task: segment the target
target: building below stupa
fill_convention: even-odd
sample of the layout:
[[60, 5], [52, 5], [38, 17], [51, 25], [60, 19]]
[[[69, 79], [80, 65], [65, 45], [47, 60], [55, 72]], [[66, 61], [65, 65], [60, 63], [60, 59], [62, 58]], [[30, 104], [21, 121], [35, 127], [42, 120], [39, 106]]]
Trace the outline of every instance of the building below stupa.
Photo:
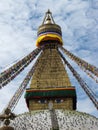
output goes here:
[[[56, 113], [59, 126], [59, 130], [98, 130], [98, 119], [93, 116], [90, 115], [82, 112], [73, 111], [67, 110], [63, 110], [63, 109], [61, 110], [56, 110]], [[14, 127], [15, 130], [52, 130], [52, 124], [51, 120], [50, 111], [48, 110], [40, 110], [42, 111], [38, 110], [40, 111], [34, 111], [18, 115], [16, 119], [13, 121], [12, 121], [10, 125]]]

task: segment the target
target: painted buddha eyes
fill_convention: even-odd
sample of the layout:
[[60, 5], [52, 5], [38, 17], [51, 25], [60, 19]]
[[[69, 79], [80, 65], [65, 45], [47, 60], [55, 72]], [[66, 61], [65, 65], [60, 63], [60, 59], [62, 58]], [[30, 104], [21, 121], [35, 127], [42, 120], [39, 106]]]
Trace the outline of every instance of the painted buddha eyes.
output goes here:
[[[49, 101], [42, 99], [44, 100], [39, 100], [38, 103], [43, 104], [45, 104], [49, 102]], [[55, 99], [54, 102], [57, 103], [61, 103], [65, 100], [61, 99]]]
[[47, 100], [39, 100], [38, 103], [45, 104], [47, 103]]
[[58, 103], [62, 103], [63, 101], [63, 99], [56, 99], [55, 102]]

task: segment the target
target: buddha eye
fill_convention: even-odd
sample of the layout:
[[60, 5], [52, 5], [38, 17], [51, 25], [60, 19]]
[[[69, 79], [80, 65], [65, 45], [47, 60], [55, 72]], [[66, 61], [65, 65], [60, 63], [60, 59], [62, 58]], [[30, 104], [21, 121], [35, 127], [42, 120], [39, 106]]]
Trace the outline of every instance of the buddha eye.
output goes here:
[[56, 99], [55, 102], [57, 103], [61, 103], [63, 101], [60, 99]]
[[62, 102], [65, 100], [61, 99], [61, 103]]
[[47, 100], [40, 100], [37, 102], [43, 104], [47, 103]]
[[38, 102], [39, 103], [41, 103], [40, 99]]

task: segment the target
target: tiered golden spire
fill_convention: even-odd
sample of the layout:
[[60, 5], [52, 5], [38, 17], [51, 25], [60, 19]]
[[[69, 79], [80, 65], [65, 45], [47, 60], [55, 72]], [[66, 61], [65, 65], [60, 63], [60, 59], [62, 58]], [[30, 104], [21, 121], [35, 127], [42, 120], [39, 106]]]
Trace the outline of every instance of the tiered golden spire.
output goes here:
[[48, 109], [48, 105], [51, 100], [53, 103], [53, 108], [56, 109], [76, 109], [76, 104], [74, 105], [75, 100], [74, 100], [76, 95], [75, 94], [75, 88], [71, 86], [71, 85], [66, 69], [58, 52], [58, 45], [62, 45], [62, 34], [60, 26], [56, 24], [55, 23], [52, 16], [52, 13], [48, 10], [46, 13], [45, 17], [41, 26], [39, 26], [38, 31], [37, 47], [43, 46], [44, 50], [43, 48], [42, 52], [39, 57], [37, 67], [36, 65], [35, 71], [32, 77], [32, 80], [30, 85], [30, 89], [27, 89], [26, 92], [26, 101], [29, 108], [29, 110], [39, 110]]

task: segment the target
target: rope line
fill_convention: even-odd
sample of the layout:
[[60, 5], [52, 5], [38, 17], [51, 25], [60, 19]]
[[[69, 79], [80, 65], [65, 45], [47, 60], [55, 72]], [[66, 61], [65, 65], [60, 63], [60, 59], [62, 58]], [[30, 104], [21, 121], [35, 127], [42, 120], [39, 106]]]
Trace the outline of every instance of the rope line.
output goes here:
[[18, 62], [11, 67], [0, 74], [0, 88], [4, 87], [6, 85], [16, 77], [20, 72], [24, 70], [24, 68], [28, 66], [31, 62], [33, 59], [34, 61], [34, 59], [38, 54], [41, 50], [41, 48], [38, 48], [34, 50], [28, 55]]
[[59, 46], [62, 51], [71, 59], [76, 62], [79, 66], [84, 68], [92, 73], [97, 77], [98, 77], [98, 68], [93, 65], [90, 64], [76, 56], [61, 46]]
[[84, 90], [85, 92], [86, 93], [93, 103], [95, 106], [97, 110], [98, 108], [98, 102], [95, 97], [94, 93], [92, 93], [91, 89], [89, 87], [83, 80], [80, 76], [75, 70], [68, 62], [65, 58], [61, 53], [62, 52], [58, 51], [64, 62], [68, 67], [72, 73], [73, 75], [79, 83]]
[[18, 89], [17, 90], [12, 98], [8, 104], [7, 107], [9, 109], [12, 111], [13, 111], [18, 102], [21, 97], [29, 82], [33, 74], [38, 63], [38, 58], [36, 62], [37, 63], [35, 63], [25, 78]]

